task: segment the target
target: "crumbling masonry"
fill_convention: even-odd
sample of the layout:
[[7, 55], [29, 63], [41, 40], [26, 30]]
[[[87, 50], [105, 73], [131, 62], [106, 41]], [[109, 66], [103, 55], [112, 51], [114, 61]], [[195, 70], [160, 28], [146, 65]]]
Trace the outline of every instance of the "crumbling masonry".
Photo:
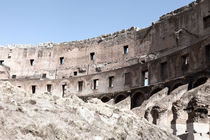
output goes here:
[[[131, 97], [131, 108], [137, 107], [154, 94], [166, 87], [169, 87], [168, 94], [181, 85], [188, 84], [188, 90], [205, 83], [210, 76], [210, 0], [197, 0], [189, 5], [162, 16], [159, 21], [155, 22], [150, 27], [142, 29], [132, 28], [111, 34], [105, 35], [98, 37], [81, 41], [66, 42], [58, 44], [52, 43], [41, 44], [37, 46], [18, 45], [4, 46], [0, 47], [0, 77], [2, 81], [9, 81], [14, 85], [24, 89], [26, 92], [36, 94], [37, 92], [44, 93], [46, 92], [64, 97], [74, 93], [85, 100], [94, 97], [100, 98], [104, 103], [112, 99], [117, 103], [129, 96]], [[208, 125], [208, 116], [204, 116], [200, 122]], [[153, 108], [154, 115], [158, 115], [157, 112], [158, 108]], [[194, 110], [187, 112], [192, 115]], [[193, 124], [193, 120], [189, 123]], [[208, 113], [208, 110], [204, 109]]]

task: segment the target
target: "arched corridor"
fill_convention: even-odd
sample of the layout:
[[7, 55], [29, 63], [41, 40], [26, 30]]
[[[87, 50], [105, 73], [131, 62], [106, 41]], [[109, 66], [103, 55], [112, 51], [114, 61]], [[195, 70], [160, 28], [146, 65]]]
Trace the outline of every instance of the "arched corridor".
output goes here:
[[115, 97], [115, 103], [118, 103], [126, 98], [127, 96], [123, 94], [121, 94]]
[[139, 106], [144, 102], [145, 98], [143, 93], [141, 92], [137, 92], [132, 96], [131, 105], [131, 109]]
[[206, 77], [202, 77], [200, 78], [199, 78], [193, 82], [193, 86], [191, 87], [195, 88], [205, 83], [207, 83], [205, 82], [209, 79]]
[[156, 88], [150, 93], [150, 97], [151, 96], [158, 92], [162, 90], [162, 88], [158, 88], [160, 87]]
[[101, 98], [101, 101], [105, 103], [109, 101], [111, 98], [107, 96], [105, 96]]

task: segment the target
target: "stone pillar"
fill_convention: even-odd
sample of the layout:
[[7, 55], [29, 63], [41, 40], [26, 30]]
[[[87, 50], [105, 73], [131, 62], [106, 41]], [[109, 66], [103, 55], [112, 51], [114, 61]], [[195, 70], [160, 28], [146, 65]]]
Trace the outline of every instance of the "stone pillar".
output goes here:
[[185, 138], [186, 140], [187, 134], [187, 127], [186, 122], [188, 118], [188, 115], [186, 111], [182, 110], [177, 110], [174, 105], [172, 108], [173, 116], [173, 120], [171, 122], [171, 127], [173, 130], [173, 134], [178, 136], [179, 137], [184, 140]]
[[189, 103], [187, 109], [188, 114], [187, 127], [188, 136], [187, 134], [187, 140], [210, 140], [209, 130], [210, 126], [210, 122], [208, 116], [208, 106], [204, 104], [201, 104], [204, 102], [200, 102], [198, 98], [193, 98]]

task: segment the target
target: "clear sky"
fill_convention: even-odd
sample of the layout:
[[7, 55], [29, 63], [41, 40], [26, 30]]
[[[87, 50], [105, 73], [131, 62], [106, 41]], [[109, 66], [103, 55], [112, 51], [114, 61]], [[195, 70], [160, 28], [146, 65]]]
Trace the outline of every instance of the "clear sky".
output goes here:
[[85, 39], [95, 37], [104, 34], [110, 33], [134, 26], [141, 28], [143, 28], [151, 25], [151, 23], [158, 20], [160, 16], [192, 2], [194, 0], [0, 0], [0, 45], [13, 44], [36, 44], [46, 42], [61, 42]]

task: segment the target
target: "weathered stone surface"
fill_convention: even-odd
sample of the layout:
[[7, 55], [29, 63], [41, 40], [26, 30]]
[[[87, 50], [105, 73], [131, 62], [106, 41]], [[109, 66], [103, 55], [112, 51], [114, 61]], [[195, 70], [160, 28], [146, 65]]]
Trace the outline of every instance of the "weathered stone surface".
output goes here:
[[127, 98], [123, 100], [116, 104], [114, 105], [117, 106], [118, 108], [130, 110], [131, 108], [131, 99], [132, 98], [128, 97]]
[[153, 106], [163, 98], [166, 96], [167, 96], [168, 90], [168, 88], [164, 88], [164, 89], [155, 94], [149, 98], [149, 100], [144, 101], [142, 105], [139, 107], [133, 109], [132, 111], [134, 112], [139, 116], [143, 117], [145, 116], [145, 112], [149, 107]]
[[207, 140], [209, 139], [210, 125], [209, 111], [210, 109], [210, 79], [206, 83], [198, 87], [188, 91], [188, 85], [183, 85], [172, 91], [170, 95], [166, 95], [166, 91], [163, 90], [152, 96], [146, 101], [140, 107], [133, 109], [133, 112], [142, 117], [145, 117], [148, 121], [153, 123], [159, 126], [165, 130], [172, 133], [177, 135], [184, 140], [193, 139], [198, 140], [202, 139]]
[[8, 83], [0, 82], [0, 139], [28, 139], [33, 140], [45, 139], [49, 140], [56, 139], [93, 139], [97, 140], [120, 139], [134, 140], [135, 139], [143, 140], [147, 139], [158, 140], [178, 140], [178, 138], [154, 125], [150, 124], [145, 120], [137, 116], [129, 110], [125, 109], [122, 110], [116, 107], [103, 103], [97, 99], [91, 99], [86, 103], [74, 95], [64, 99], [56, 96], [52, 96], [47, 94], [41, 95], [26, 94], [26, 93], [18, 88], [12, 86]]

